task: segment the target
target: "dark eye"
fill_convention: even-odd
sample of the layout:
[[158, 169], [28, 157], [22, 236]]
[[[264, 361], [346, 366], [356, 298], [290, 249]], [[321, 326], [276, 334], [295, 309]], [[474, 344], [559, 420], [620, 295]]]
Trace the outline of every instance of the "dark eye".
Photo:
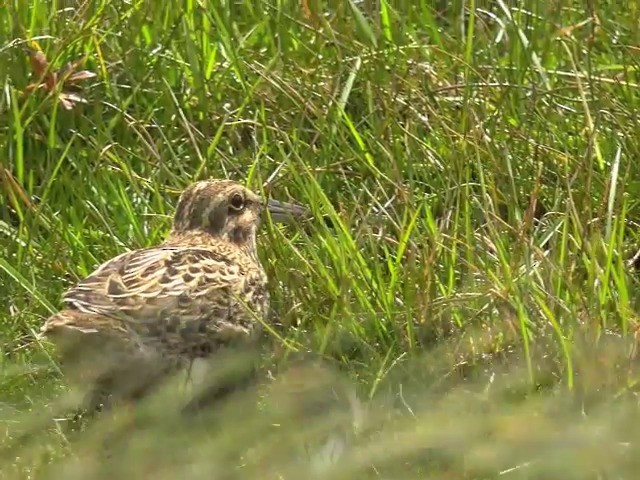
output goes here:
[[231, 198], [230, 202], [230, 206], [235, 210], [239, 211], [243, 209], [245, 205], [244, 197], [240, 194], [234, 194]]

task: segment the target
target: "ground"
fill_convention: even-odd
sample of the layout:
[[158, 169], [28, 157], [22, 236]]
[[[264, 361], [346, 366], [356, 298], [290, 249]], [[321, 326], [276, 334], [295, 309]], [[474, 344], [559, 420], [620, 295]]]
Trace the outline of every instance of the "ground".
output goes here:
[[[260, 415], [239, 400], [210, 423], [184, 422], [165, 413], [170, 389], [144, 406], [71, 431], [51, 414], [68, 393], [52, 347], [35, 338], [41, 324], [59, 305], [62, 292], [105, 260], [123, 251], [158, 243], [166, 235], [179, 192], [192, 181], [214, 176], [240, 180], [259, 193], [308, 204], [316, 218], [300, 229], [264, 224], [259, 239], [260, 255], [269, 276], [274, 315], [263, 357], [264, 369], [276, 376], [295, 358], [313, 355], [356, 390], [367, 413], [363, 425], [347, 435], [351, 446], [330, 478], [636, 478], [640, 429], [636, 428], [638, 275], [633, 259], [638, 249], [640, 171], [638, 135], [640, 10], [635, 2], [409, 2], [372, 1], [192, 2], [97, 2], [7, 1], [0, 20], [0, 268], [2, 376], [0, 380], [1, 476], [11, 478], [163, 477], [211, 478], [218, 472], [243, 478], [307, 477], [296, 453], [336, 417], [331, 410], [299, 419], [279, 401], [273, 410], [266, 395]], [[322, 374], [293, 371], [312, 386], [323, 385]], [[303, 404], [307, 389], [296, 387], [293, 405]], [[59, 69], [77, 60], [73, 77]]]

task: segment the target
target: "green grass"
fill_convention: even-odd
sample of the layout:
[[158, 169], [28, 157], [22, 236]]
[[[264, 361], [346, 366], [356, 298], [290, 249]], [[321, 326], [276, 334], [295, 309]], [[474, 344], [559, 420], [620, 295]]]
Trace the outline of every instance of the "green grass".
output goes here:
[[[269, 275], [276, 321], [264, 358], [265, 368], [287, 366], [290, 355], [313, 354], [331, 361], [341, 379], [353, 385], [371, 410], [350, 451], [329, 478], [466, 478], [471, 479], [636, 478], [640, 433], [636, 395], [639, 372], [635, 349], [639, 275], [628, 261], [637, 251], [640, 214], [640, 147], [639, 6], [634, 2], [569, 2], [307, 1], [273, 1], [88, 2], [7, 0], [0, 8], [0, 296], [0, 344], [3, 375], [0, 379], [0, 477], [7, 478], [147, 478], [309, 478], [288, 447], [300, 450], [301, 437], [320, 438], [336, 416], [334, 410], [288, 422], [273, 419], [268, 407], [259, 412], [234, 407], [211, 424], [188, 425], [161, 410], [162, 395], [136, 414], [137, 428], [119, 440], [104, 435], [125, 427], [116, 419], [101, 419], [81, 433], [67, 434], [52, 417], [50, 407], [65, 397], [66, 385], [55, 364], [55, 351], [34, 337], [65, 289], [116, 253], [160, 242], [166, 233], [179, 191], [192, 181], [214, 176], [245, 181], [253, 190], [308, 204], [316, 216], [304, 231], [263, 225], [259, 251]], [[77, 58], [97, 76], [82, 83], [85, 102], [65, 111], [54, 92], [22, 93], [33, 78], [25, 46], [35, 39], [56, 69]], [[126, 445], [105, 459], [103, 445]], [[322, 385], [315, 373], [302, 373], [303, 380]], [[295, 418], [285, 407], [279, 416]], [[293, 403], [304, 404], [304, 392]]]

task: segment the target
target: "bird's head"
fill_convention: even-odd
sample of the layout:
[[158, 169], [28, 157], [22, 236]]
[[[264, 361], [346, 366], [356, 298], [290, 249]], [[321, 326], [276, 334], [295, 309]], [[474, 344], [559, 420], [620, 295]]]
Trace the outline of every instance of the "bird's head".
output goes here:
[[181, 195], [175, 213], [172, 234], [177, 235], [191, 232], [207, 234], [241, 246], [255, 246], [256, 231], [259, 225], [263, 212], [268, 211], [274, 221], [281, 222], [293, 219], [304, 215], [308, 211], [305, 207], [287, 202], [283, 202], [271, 199], [265, 200], [237, 182], [229, 180], [207, 180], [194, 183], [185, 189]]

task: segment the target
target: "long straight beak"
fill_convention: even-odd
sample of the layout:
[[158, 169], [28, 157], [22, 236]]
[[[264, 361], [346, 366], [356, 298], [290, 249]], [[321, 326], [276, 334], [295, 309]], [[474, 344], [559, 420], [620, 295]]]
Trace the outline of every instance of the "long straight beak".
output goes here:
[[292, 221], [308, 215], [309, 211], [306, 207], [297, 204], [270, 199], [266, 203], [266, 210], [268, 210], [274, 222], [281, 222], [283, 223]]

